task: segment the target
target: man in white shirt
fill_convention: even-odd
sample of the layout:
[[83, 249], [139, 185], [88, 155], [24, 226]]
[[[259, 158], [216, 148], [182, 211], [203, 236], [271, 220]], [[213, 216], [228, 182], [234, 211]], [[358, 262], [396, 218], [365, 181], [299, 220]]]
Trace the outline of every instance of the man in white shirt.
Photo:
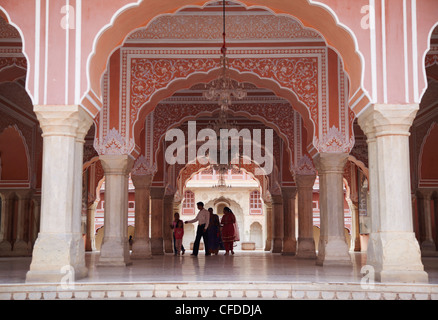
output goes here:
[[193, 223], [198, 221], [198, 224], [196, 236], [193, 248], [193, 253], [190, 255], [196, 256], [198, 255], [199, 247], [201, 238], [203, 238], [204, 245], [206, 257], [210, 255], [208, 248], [208, 242], [207, 229], [209, 224], [210, 216], [209, 211], [204, 208], [203, 202], [198, 202], [197, 205], [199, 211], [196, 217], [192, 220], [185, 221], [185, 223]]

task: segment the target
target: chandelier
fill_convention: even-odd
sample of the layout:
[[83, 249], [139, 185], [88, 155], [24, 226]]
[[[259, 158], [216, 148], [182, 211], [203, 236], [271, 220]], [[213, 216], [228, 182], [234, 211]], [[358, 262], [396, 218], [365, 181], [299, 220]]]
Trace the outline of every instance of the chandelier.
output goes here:
[[[231, 185], [226, 185], [225, 180], [225, 175], [228, 174], [228, 170], [232, 169], [234, 167], [231, 163], [233, 156], [232, 152], [227, 146], [227, 141], [222, 141], [220, 133], [221, 129], [228, 129], [237, 128], [236, 123], [232, 123], [228, 122], [226, 112], [221, 108], [218, 119], [214, 123], [210, 123], [210, 127], [216, 132], [217, 140], [217, 150], [219, 151], [216, 156], [217, 163], [212, 164], [209, 166], [219, 174], [218, 184], [212, 187], [223, 191], [231, 187]], [[221, 152], [224, 152], [226, 150], [228, 152], [227, 157], [227, 163], [221, 163]], [[239, 162], [239, 168], [240, 166], [240, 160]], [[228, 140], [228, 136], [226, 139]]]
[[223, 45], [221, 49], [221, 53], [222, 55], [220, 61], [221, 61], [222, 69], [221, 75], [215, 80], [212, 83], [208, 90], [204, 91], [203, 95], [206, 99], [211, 100], [217, 100], [222, 112], [225, 112], [232, 103], [232, 96], [238, 99], [243, 99], [247, 94], [243, 88], [239, 85], [235, 86], [229, 75], [229, 61], [226, 55], [227, 50], [226, 45], [226, 38], [225, 7], [225, 0], [223, 0]]
[[227, 169], [225, 170], [222, 167], [219, 171], [219, 175], [218, 184], [214, 185], [213, 184], [213, 188], [218, 190], [220, 191], [224, 191], [231, 188], [231, 185], [226, 185], [225, 176], [225, 171], [228, 171]]

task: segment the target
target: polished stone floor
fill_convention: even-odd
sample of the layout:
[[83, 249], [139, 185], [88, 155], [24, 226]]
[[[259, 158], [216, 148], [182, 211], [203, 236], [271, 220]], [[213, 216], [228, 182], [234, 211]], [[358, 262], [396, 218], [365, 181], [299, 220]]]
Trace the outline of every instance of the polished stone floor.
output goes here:
[[[267, 252], [255, 252], [239, 251], [233, 256], [226, 256], [221, 255], [205, 257], [202, 253], [197, 258], [190, 256], [190, 250], [183, 256], [163, 255], [147, 260], [133, 260], [132, 265], [125, 267], [95, 267], [99, 256], [98, 252], [86, 253], [86, 263], [89, 270], [88, 277], [77, 281], [77, 283], [137, 283], [158, 282], [162, 283], [199, 282], [224, 282], [249, 283], [266, 282], [311, 283], [360, 283], [363, 276], [361, 270], [366, 262], [366, 253], [351, 253], [353, 267], [326, 267], [316, 266], [314, 260], [300, 260], [293, 256], [284, 256]], [[31, 261], [30, 257], [13, 257], [9, 258], [0, 258], [0, 284], [23, 284]], [[428, 272], [430, 284], [438, 284], [438, 257], [422, 258], [426, 273]]]

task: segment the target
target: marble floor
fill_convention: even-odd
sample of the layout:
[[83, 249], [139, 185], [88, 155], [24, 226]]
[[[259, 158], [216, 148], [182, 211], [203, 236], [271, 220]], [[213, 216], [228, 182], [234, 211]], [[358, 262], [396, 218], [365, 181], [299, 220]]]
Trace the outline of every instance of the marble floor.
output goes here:
[[[88, 278], [77, 280], [77, 284], [98, 283], [188, 283], [211, 282], [244, 283], [340, 283], [356, 284], [361, 282], [364, 274], [360, 272], [366, 261], [366, 253], [351, 253], [353, 267], [323, 267], [315, 265], [315, 260], [300, 260], [293, 256], [285, 256], [262, 251], [258, 252], [237, 251], [234, 256], [226, 256], [221, 255], [205, 257], [202, 253], [195, 259], [188, 250], [184, 256], [162, 255], [146, 260], [132, 260], [132, 265], [125, 267], [97, 267], [99, 252], [86, 253], [86, 262], [88, 269]], [[31, 257], [2, 257], [0, 261], [0, 285], [23, 284], [31, 261]], [[438, 286], [438, 257], [424, 257], [423, 261], [424, 267], [429, 276], [429, 284]]]

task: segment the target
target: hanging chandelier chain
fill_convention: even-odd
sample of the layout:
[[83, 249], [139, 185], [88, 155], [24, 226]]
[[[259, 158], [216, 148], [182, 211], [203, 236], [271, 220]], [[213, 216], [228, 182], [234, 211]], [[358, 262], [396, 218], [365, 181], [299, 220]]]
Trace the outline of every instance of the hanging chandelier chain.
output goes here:
[[226, 43], [226, 5], [225, 0], [223, 0], [223, 44], [221, 50], [221, 57], [222, 73], [218, 79], [214, 80], [212, 84], [203, 94], [204, 97], [209, 100], [214, 100], [216, 99], [221, 107], [221, 112], [226, 112], [228, 108], [232, 102], [232, 96], [238, 99], [243, 99], [248, 94], [239, 86], [235, 87], [229, 75], [229, 61], [226, 55], [227, 50]]

